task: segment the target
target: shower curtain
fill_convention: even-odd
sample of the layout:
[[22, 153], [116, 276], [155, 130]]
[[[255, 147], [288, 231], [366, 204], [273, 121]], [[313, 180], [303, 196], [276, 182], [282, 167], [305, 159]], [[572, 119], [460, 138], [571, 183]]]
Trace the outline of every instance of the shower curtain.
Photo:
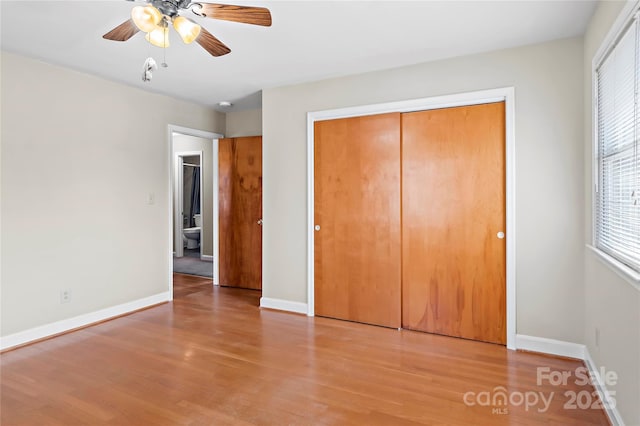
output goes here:
[[191, 194], [191, 201], [189, 221], [189, 226], [192, 227], [196, 226], [194, 216], [196, 214], [200, 214], [200, 167], [193, 167], [192, 183]]

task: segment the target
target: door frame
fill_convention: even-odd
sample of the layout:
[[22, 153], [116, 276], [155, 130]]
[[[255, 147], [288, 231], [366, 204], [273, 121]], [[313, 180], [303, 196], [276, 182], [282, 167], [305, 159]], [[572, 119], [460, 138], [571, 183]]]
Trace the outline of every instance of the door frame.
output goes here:
[[[174, 218], [176, 218], [174, 225], [174, 233], [175, 257], [184, 257], [184, 249], [182, 244], [178, 244], [183, 233], [183, 225], [184, 217], [182, 216], [184, 211], [184, 157], [199, 157], [200, 165], [199, 175], [201, 183], [203, 176], [203, 151], [181, 151], [175, 153], [174, 163], [174, 192], [173, 196], [174, 200]], [[200, 257], [202, 260], [203, 252], [203, 240], [201, 237], [200, 251]], [[200, 196], [200, 206], [203, 206], [203, 193], [201, 184]], [[183, 220], [177, 220], [178, 217], [182, 217]], [[201, 236], [203, 233], [201, 227]]]
[[516, 265], [515, 182], [515, 87], [506, 87], [478, 91], [431, 97], [401, 101], [311, 112], [307, 112], [307, 316], [314, 316], [314, 231], [314, 172], [315, 168], [314, 151], [314, 123], [317, 121], [398, 112], [402, 113], [505, 101], [505, 149], [506, 197], [505, 201], [506, 227], [506, 301], [507, 349], [516, 350]]
[[169, 300], [173, 300], [173, 250], [170, 249], [173, 245], [175, 233], [173, 221], [174, 207], [174, 181], [176, 172], [173, 153], [173, 134], [180, 134], [207, 139], [212, 141], [212, 173], [213, 203], [213, 226], [211, 231], [213, 235], [213, 285], [219, 285], [219, 252], [218, 241], [219, 237], [218, 218], [218, 140], [224, 138], [224, 134], [185, 127], [177, 125], [169, 124], [167, 128], [168, 151], [167, 154], [168, 158], [169, 170], [167, 182], [169, 195], [166, 207], [167, 217], [171, 219], [168, 222], [167, 238], [169, 251], [167, 249], [167, 279], [169, 295]]

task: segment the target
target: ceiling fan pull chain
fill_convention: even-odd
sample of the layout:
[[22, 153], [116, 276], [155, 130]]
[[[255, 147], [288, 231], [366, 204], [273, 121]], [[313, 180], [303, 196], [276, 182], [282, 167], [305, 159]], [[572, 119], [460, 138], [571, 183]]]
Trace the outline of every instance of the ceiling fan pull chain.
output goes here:
[[[167, 41], [167, 37], [164, 37], [163, 40], [163, 62], [161, 63], [161, 67], [166, 68], [168, 67], [168, 64], [166, 62], [166, 50], [167, 46], [166, 45]], [[166, 28], [168, 29], [169, 24], [166, 20], [166, 17], [165, 20]]]
[[166, 68], [168, 67], [168, 64], [166, 62], [166, 45], [163, 49], [163, 62], [161, 63], [161, 67]]

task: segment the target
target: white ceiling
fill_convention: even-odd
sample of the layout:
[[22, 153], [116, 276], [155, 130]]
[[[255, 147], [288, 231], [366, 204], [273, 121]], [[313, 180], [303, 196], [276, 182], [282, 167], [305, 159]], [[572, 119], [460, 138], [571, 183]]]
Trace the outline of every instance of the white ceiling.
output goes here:
[[232, 1], [226, 3], [268, 7], [272, 12], [273, 24], [270, 28], [195, 17], [189, 10], [181, 14], [192, 17], [232, 49], [231, 54], [217, 58], [212, 57], [196, 43], [184, 45], [174, 31], [171, 35], [171, 45], [165, 52], [169, 68], [156, 70], [151, 83], [142, 83], [141, 76], [143, 63], [149, 55], [162, 62], [163, 50], [149, 45], [140, 32], [127, 42], [115, 42], [102, 39], [102, 35], [128, 18], [134, 3], [122, 0], [100, 1], [4, 1], [0, 2], [1, 24], [1, 44], [3, 49], [101, 76], [119, 82], [226, 110], [215, 105], [226, 99], [234, 103], [232, 110], [258, 108], [261, 102], [261, 89], [418, 63], [422, 62], [574, 36], [582, 34], [595, 8], [596, 2], [584, 0], [504, 1]]

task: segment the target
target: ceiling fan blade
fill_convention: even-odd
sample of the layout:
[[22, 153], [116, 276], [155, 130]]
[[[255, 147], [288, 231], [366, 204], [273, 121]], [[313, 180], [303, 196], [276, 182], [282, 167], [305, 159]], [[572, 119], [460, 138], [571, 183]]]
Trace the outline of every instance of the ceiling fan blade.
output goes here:
[[129, 19], [102, 36], [104, 39], [116, 41], [126, 41], [136, 34], [139, 30], [136, 26], [131, 19]]
[[199, 44], [213, 56], [216, 57], [222, 56], [228, 54], [231, 50], [223, 43], [215, 37], [205, 29], [201, 27], [200, 35], [196, 38], [196, 42]]
[[194, 13], [210, 18], [237, 22], [265, 26], [271, 26], [272, 22], [270, 11], [266, 8], [231, 5], [212, 3], [197, 3], [203, 7], [194, 10]]

